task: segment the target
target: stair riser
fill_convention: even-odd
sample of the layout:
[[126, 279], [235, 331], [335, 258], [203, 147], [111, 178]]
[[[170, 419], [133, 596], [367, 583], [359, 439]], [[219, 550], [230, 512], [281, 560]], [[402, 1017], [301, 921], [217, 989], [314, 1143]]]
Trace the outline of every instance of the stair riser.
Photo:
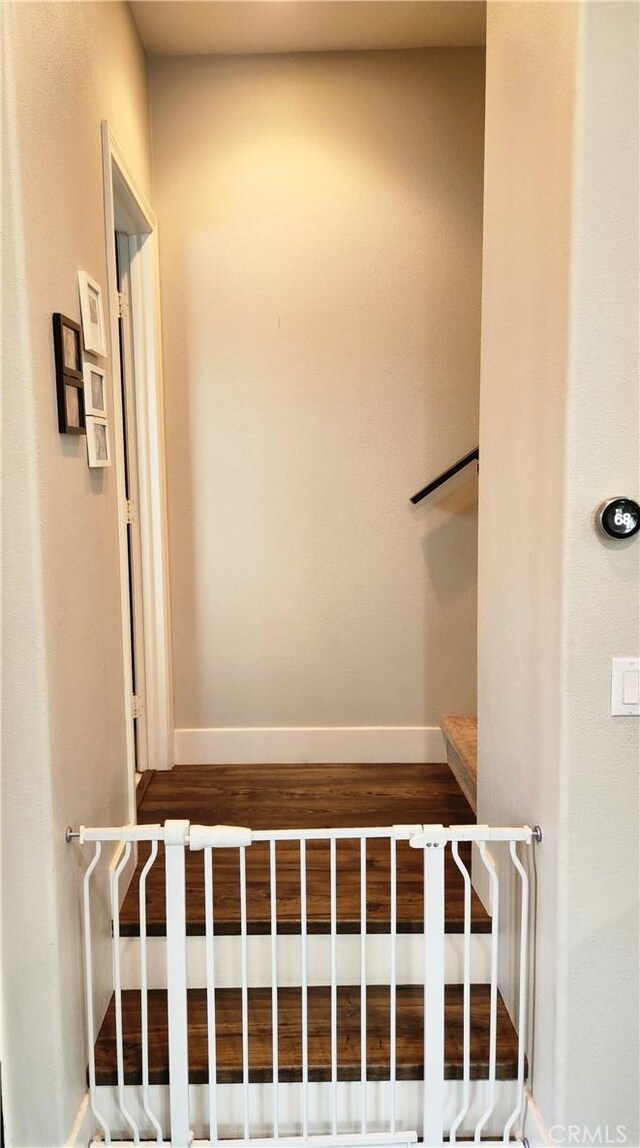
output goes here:
[[[424, 976], [424, 938], [418, 934], [400, 934], [396, 939], [396, 984], [421, 984]], [[240, 986], [241, 946], [240, 937], [222, 936], [214, 940], [215, 979], [217, 988], [234, 988]], [[251, 934], [247, 939], [249, 986], [268, 988], [271, 984], [271, 937]], [[308, 985], [328, 985], [331, 980], [331, 949], [329, 936], [311, 935], [307, 938]], [[367, 981], [371, 984], [390, 983], [391, 940], [387, 935], [380, 934], [367, 936]], [[301, 985], [301, 946], [299, 937], [285, 936], [278, 939], [278, 984], [282, 987]], [[341, 986], [360, 983], [360, 937], [343, 935], [337, 938], [337, 981]], [[140, 944], [138, 938], [122, 938], [120, 944], [122, 987], [132, 989], [140, 988]], [[206, 988], [205, 937], [187, 937], [187, 983], [189, 988]], [[476, 984], [487, 983], [490, 978], [490, 936], [486, 934], [471, 934], [471, 981]], [[149, 937], [147, 941], [148, 988], [166, 988], [165, 937]], [[445, 983], [461, 983], [463, 979], [464, 940], [462, 934], [445, 934]]]
[[[234, 1139], [243, 1137], [243, 1090], [241, 1085], [218, 1085], [217, 1096], [219, 1137]], [[422, 1081], [396, 1083], [396, 1125], [398, 1130], [420, 1130], [422, 1126]], [[249, 1088], [250, 1133], [252, 1137], [272, 1136], [273, 1091], [270, 1084], [251, 1084]], [[338, 1086], [338, 1131], [342, 1134], [360, 1132], [361, 1092], [359, 1083], [341, 1082]], [[300, 1084], [279, 1085], [280, 1134], [284, 1136], [302, 1135], [301, 1090]], [[369, 1082], [367, 1086], [368, 1132], [385, 1132], [389, 1126], [389, 1082]], [[309, 1134], [329, 1134], [331, 1130], [328, 1121], [331, 1108], [331, 1086], [327, 1084], [309, 1084]], [[495, 1107], [482, 1135], [501, 1136], [505, 1122], [516, 1104], [516, 1081], [497, 1081], [495, 1087]], [[118, 1108], [116, 1088], [100, 1087], [97, 1091], [99, 1110], [106, 1119], [113, 1135], [131, 1139], [131, 1131]], [[190, 1090], [191, 1127], [196, 1139], [209, 1138], [208, 1104], [208, 1085], [191, 1085]], [[473, 1134], [478, 1120], [488, 1106], [488, 1082], [472, 1081], [469, 1113], [458, 1131], [458, 1136]], [[155, 1136], [142, 1107], [140, 1087], [126, 1086], [125, 1102], [131, 1114], [139, 1125], [143, 1138]], [[445, 1133], [449, 1129], [463, 1103], [463, 1086], [461, 1081], [446, 1081], [445, 1086]], [[161, 1123], [165, 1139], [168, 1139], [169, 1123], [168, 1086], [151, 1086], [150, 1091], [151, 1109]]]

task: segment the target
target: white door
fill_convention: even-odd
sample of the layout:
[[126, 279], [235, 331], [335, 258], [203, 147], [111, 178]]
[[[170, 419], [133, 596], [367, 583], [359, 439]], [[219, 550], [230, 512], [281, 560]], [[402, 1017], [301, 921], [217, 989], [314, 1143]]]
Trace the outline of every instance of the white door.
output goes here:
[[145, 715], [145, 666], [141, 539], [139, 505], [139, 482], [135, 383], [134, 330], [131, 302], [130, 275], [130, 236], [116, 231], [116, 258], [119, 301], [119, 341], [122, 396], [125, 489], [127, 505], [127, 532], [129, 600], [131, 639], [133, 698], [133, 713], [136, 771], [144, 771], [147, 767], [147, 736]]

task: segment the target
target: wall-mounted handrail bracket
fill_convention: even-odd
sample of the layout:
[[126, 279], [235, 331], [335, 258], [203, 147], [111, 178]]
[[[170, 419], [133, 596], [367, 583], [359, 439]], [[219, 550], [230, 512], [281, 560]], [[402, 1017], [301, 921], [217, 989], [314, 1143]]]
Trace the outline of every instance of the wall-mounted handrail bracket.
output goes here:
[[479, 447], [477, 447], [459, 460], [422, 489], [410, 498], [410, 502], [415, 505], [417, 504], [430, 494], [471, 463], [475, 461], [479, 463]]

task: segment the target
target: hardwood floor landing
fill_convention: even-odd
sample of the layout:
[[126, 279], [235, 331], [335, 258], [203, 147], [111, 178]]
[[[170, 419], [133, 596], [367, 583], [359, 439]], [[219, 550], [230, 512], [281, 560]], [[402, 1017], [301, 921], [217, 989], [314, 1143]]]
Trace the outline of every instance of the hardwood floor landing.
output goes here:
[[[420, 986], [399, 986], [397, 990], [397, 1080], [421, 1080], [423, 1072], [423, 991]], [[241, 995], [239, 989], [221, 989], [216, 994], [217, 1076], [218, 1083], [242, 1083]], [[251, 1083], [266, 1083], [272, 1080], [271, 990], [267, 988], [249, 989], [249, 1078]], [[283, 1083], [301, 1081], [301, 989], [284, 987], [278, 991], [279, 1029], [279, 1078]], [[367, 1077], [371, 1081], [389, 1080], [389, 986], [370, 986], [367, 996]], [[360, 1074], [360, 987], [338, 987], [338, 1079], [357, 1080]], [[309, 1080], [330, 1081], [330, 990], [326, 987], [309, 988]], [[206, 989], [191, 989], [188, 995], [189, 1039], [189, 1078], [192, 1085], [208, 1083]], [[168, 1083], [168, 1044], [166, 992], [156, 990], [149, 992], [149, 1068], [151, 1085]], [[471, 988], [471, 1078], [480, 1079], [488, 1077], [490, 1007], [488, 984]], [[445, 990], [445, 1078], [461, 1080], [463, 1059], [462, 986], [448, 985]], [[140, 992], [123, 992], [124, 1067], [126, 1084], [140, 1084], [142, 1079]], [[99, 1085], [117, 1084], [114, 1002], [112, 998], [96, 1044], [96, 1078]], [[496, 1076], [500, 1080], [514, 1079], [517, 1074], [517, 1037], [503, 1002], [499, 997]]]
[[[139, 805], [138, 820], [142, 823], [162, 822], [168, 818], [185, 818], [200, 824], [247, 824], [252, 828], [358, 827], [413, 823], [473, 824], [474, 814], [446, 765], [178, 766], [167, 772], [154, 774]], [[423, 913], [421, 853], [402, 842], [397, 845], [398, 879], [397, 927], [399, 932], [420, 932]], [[367, 927], [370, 932], [390, 931], [390, 850], [388, 841], [374, 841], [367, 845]], [[214, 851], [214, 913], [216, 932], [223, 935], [239, 933], [239, 871], [237, 851]], [[359, 842], [347, 841], [337, 844], [338, 930], [345, 933], [360, 932]], [[278, 929], [283, 933], [300, 933], [300, 863], [297, 843], [277, 844]], [[249, 930], [253, 933], [270, 933], [269, 864], [267, 844], [256, 843], [247, 850], [247, 899]], [[308, 928], [311, 933], [329, 932], [329, 847], [325, 841], [307, 845], [308, 887]], [[204, 891], [203, 854], [186, 854], [187, 928], [190, 935], [204, 934]], [[162, 849], [147, 879], [147, 924], [150, 935], [165, 934], [165, 889]], [[463, 881], [448, 852], [446, 860], [446, 930], [463, 931]], [[138, 935], [138, 877], [149, 853], [141, 846], [137, 871], [121, 910], [122, 935]], [[472, 894], [473, 931], [490, 931], [490, 920], [477, 897]], [[470, 859], [470, 847], [459, 850], [464, 860]]]
[[475, 822], [475, 816], [447, 764], [421, 764], [302, 765], [237, 766], [175, 766], [171, 771], [155, 772], [138, 806], [139, 822], [152, 823], [170, 818], [186, 818], [200, 824], [247, 824], [253, 829], [367, 826], [413, 823], [469, 824]]

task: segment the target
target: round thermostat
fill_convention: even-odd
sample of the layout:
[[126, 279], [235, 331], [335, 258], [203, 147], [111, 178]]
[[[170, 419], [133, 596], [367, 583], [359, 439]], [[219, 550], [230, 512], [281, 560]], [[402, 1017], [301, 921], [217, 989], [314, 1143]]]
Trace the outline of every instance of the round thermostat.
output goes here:
[[640, 505], [632, 499], [621, 497], [606, 500], [599, 508], [596, 516], [599, 529], [608, 537], [619, 540], [629, 538], [636, 534], [640, 529]]

